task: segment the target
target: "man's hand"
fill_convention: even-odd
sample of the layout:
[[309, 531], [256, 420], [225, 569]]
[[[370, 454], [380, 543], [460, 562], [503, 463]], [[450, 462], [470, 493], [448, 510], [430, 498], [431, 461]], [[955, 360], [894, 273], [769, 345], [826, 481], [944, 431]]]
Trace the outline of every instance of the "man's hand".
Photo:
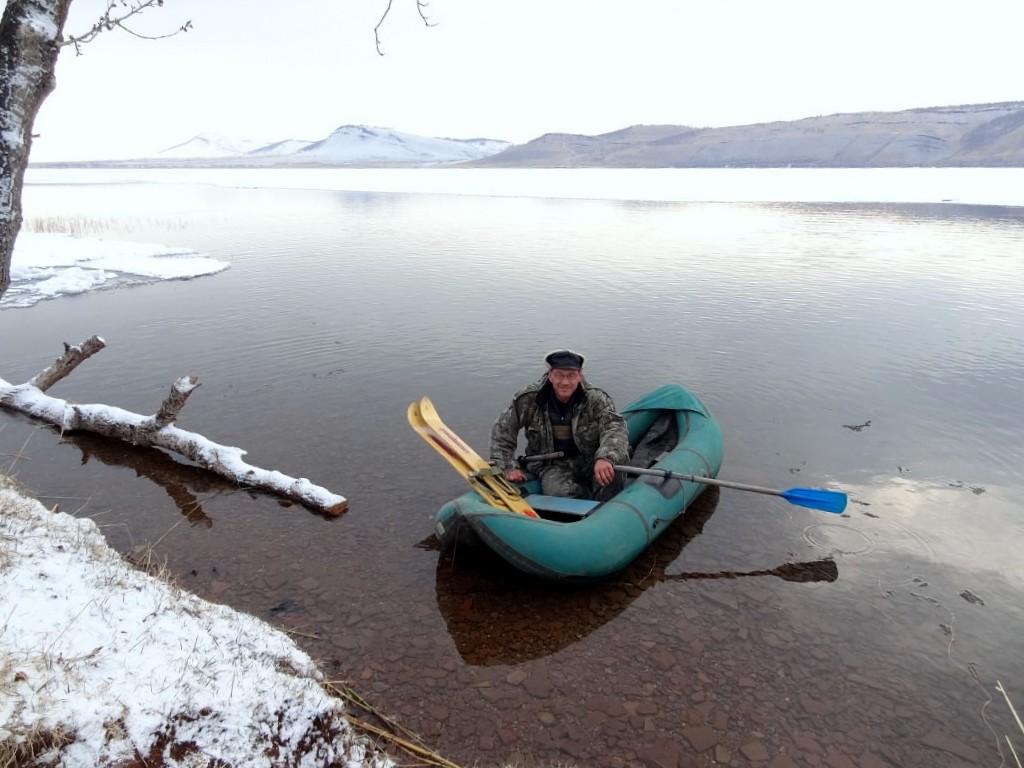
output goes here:
[[594, 477], [597, 483], [601, 486], [605, 486], [613, 481], [615, 474], [614, 465], [608, 459], [602, 458], [596, 461], [594, 465]]
[[518, 483], [525, 482], [526, 478], [524, 472], [519, 469], [513, 469], [504, 473], [504, 477], [511, 482]]

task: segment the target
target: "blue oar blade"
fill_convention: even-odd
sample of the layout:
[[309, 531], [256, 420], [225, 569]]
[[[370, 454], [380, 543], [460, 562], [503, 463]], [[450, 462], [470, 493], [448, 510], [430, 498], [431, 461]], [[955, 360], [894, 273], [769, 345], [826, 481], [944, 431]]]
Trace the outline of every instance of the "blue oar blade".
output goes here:
[[780, 495], [792, 504], [822, 511], [838, 514], [842, 513], [847, 505], [847, 495], [841, 492], [804, 488], [794, 488], [782, 492]]

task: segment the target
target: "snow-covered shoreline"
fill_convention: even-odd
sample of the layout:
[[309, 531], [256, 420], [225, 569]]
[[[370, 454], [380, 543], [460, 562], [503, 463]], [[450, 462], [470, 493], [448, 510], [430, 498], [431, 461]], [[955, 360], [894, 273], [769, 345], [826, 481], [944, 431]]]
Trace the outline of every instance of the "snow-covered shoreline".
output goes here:
[[331, 696], [321, 687], [322, 676], [312, 660], [283, 633], [254, 617], [202, 599], [129, 565], [109, 546], [93, 521], [50, 510], [21, 492], [10, 478], [0, 474], [0, 629], [0, 751], [35, 753], [39, 764], [58, 764], [69, 767], [117, 764], [141, 757], [165, 766], [229, 765], [235, 768], [280, 765], [384, 768], [393, 764], [356, 733], [346, 719], [344, 702]]

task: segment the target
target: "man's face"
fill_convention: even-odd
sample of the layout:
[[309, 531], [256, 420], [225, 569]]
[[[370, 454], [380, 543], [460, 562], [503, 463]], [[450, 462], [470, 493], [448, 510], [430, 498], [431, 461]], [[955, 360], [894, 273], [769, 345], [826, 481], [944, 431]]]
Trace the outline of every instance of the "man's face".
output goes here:
[[580, 370], [566, 369], [552, 369], [548, 374], [548, 379], [551, 384], [558, 399], [563, 402], [567, 402], [571, 398], [582, 378], [582, 374]]

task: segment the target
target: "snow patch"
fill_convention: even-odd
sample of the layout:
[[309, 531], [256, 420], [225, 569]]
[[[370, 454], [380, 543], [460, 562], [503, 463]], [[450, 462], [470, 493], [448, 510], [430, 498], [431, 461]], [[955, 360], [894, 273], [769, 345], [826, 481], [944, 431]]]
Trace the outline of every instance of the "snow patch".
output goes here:
[[0, 309], [29, 307], [43, 300], [62, 295], [72, 295], [98, 289], [176, 279], [187, 279], [216, 273], [228, 268], [230, 263], [202, 255], [189, 249], [153, 244], [118, 241], [53, 233], [22, 232], [17, 239], [11, 265], [11, 285], [0, 301]]
[[10, 746], [27, 746], [33, 733], [64, 733], [68, 743], [54, 746], [37, 760], [71, 768], [128, 763], [141, 753], [169, 767], [213, 764], [267, 768], [273, 765], [318, 766], [336, 763], [352, 767], [383, 768], [393, 763], [371, 751], [346, 721], [343, 702], [326, 694], [320, 683], [322, 676], [311, 659], [281, 632], [254, 617], [203, 600], [129, 565], [108, 545], [93, 521], [50, 510], [20, 494], [0, 475], [0, 565], [5, 587], [0, 593], [0, 738]]

